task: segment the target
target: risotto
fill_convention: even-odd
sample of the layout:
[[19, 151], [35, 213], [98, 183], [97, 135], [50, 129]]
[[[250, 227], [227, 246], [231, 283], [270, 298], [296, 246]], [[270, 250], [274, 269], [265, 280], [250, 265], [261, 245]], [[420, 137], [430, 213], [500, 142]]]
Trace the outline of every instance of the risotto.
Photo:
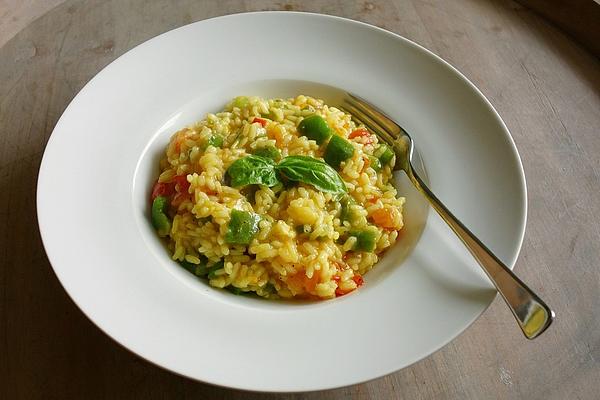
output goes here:
[[399, 196], [391, 182], [395, 157], [391, 149], [365, 128], [354, 123], [349, 115], [314, 98], [302, 95], [289, 99], [268, 99], [240, 96], [232, 100], [222, 112], [207, 115], [205, 119], [174, 134], [160, 163], [160, 175], [151, 193], [153, 226], [164, 240], [173, 258], [191, 273], [206, 280], [212, 286], [229, 290], [236, 294], [252, 293], [265, 298], [296, 298], [327, 299], [348, 294], [363, 284], [362, 276], [374, 266], [385, 251], [396, 241], [403, 226], [402, 210], [405, 199]]

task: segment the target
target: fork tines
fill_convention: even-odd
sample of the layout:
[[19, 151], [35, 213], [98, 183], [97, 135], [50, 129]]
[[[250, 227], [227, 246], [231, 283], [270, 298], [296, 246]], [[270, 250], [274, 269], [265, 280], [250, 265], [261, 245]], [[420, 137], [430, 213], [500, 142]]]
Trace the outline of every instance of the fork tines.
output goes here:
[[340, 108], [342, 110], [352, 115], [356, 121], [364, 125], [371, 130], [386, 143], [390, 145], [404, 133], [403, 129], [394, 122], [391, 119], [361, 98], [357, 96], [347, 93]]

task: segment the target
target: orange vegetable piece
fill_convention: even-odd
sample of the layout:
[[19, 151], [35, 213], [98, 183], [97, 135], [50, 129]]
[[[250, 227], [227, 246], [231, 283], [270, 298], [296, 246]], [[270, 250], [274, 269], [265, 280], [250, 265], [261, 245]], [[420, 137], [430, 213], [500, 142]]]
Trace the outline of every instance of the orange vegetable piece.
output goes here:
[[397, 225], [397, 221], [400, 216], [394, 215], [400, 211], [394, 208], [384, 208], [376, 210], [370, 215], [373, 221], [379, 226], [385, 228], [393, 229], [397, 229], [401, 228]]

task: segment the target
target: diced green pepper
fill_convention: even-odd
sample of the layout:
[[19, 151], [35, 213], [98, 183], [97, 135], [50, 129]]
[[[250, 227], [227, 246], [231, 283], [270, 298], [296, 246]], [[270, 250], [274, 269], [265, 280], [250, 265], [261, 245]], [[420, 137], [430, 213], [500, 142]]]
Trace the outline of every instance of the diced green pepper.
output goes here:
[[204, 257], [200, 264], [194, 264], [184, 260], [179, 262], [181, 266], [185, 268], [186, 270], [199, 277], [204, 277], [208, 274], [208, 270], [205, 259]]
[[226, 243], [233, 244], [240, 244], [245, 245], [250, 243], [252, 239], [259, 229], [260, 216], [256, 214], [244, 211], [233, 209], [231, 212], [231, 217], [225, 237]]
[[216, 272], [224, 267], [224, 261], [222, 260], [217, 262], [211, 266], [207, 268], [206, 274], [208, 279], [213, 279], [217, 277]]
[[206, 277], [208, 274], [208, 268], [206, 264], [201, 264], [203, 263], [196, 265], [193, 273], [197, 276], [202, 277]]
[[193, 274], [195, 274], [196, 266], [196, 264], [191, 263], [187, 261], [184, 260], [179, 262], [182, 267], [188, 271]]
[[171, 222], [169, 218], [166, 213], [169, 205], [168, 198], [163, 196], [159, 196], [154, 199], [152, 206], [151, 213], [151, 217], [152, 223], [154, 227], [158, 232], [159, 236], [163, 237], [168, 235], [171, 229]]
[[233, 294], [238, 295], [243, 295], [247, 293], [245, 292], [239, 288], [232, 286], [227, 286], [227, 290], [229, 291]]
[[262, 157], [271, 159], [276, 162], [278, 162], [281, 158], [281, 152], [275, 146], [269, 145], [268, 146], [257, 148], [253, 153], [254, 155]]
[[202, 151], [205, 151], [209, 146], [218, 147], [222, 147], [224, 141], [223, 137], [217, 134], [213, 134], [207, 139], [206, 139], [204, 143], [200, 146]]
[[209, 138], [207, 142], [207, 146], [211, 146], [219, 148], [222, 147], [224, 141], [222, 136], [220, 135], [214, 134]]
[[344, 161], [352, 157], [354, 153], [354, 148], [352, 144], [347, 140], [337, 135], [333, 135], [330, 140], [325, 151], [324, 160], [331, 166], [336, 169], [338, 169], [342, 161]]
[[374, 152], [374, 156], [378, 158], [380, 161], [382, 165], [386, 165], [390, 163], [394, 156], [394, 152], [393, 151], [390, 147], [385, 144], [381, 144]]
[[350, 236], [354, 236], [357, 240], [353, 248], [354, 251], [374, 252], [378, 239], [378, 231], [374, 228], [368, 228], [364, 230], [350, 232]]
[[265, 293], [271, 294], [275, 294], [277, 292], [275, 287], [271, 282], [267, 283], [263, 289]]
[[342, 221], [350, 221], [354, 218], [353, 214], [354, 214], [351, 207], [352, 205], [356, 204], [356, 202], [353, 197], [352, 197], [348, 195], [342, 198], [340, 202], [341, 203], [341, 207], [340, 218]]
[[378, 172], [382, 169], [382, 165], [380, 159], [377, 158], [377, 157], [369, 155], [368, 157], [370, 165], [369, 163], [369, 165], [371, 168], [377, 172]]
[[299, 124], [297, 128], [298, 132], [303, 135], [307, 137], [308, 139], [315, 140], [317, 144], [321, 144], [328, 139], [332, 135], [331, 130], [325, 120], [320, 116], [316, 115], [312, 115], [302, 120]]

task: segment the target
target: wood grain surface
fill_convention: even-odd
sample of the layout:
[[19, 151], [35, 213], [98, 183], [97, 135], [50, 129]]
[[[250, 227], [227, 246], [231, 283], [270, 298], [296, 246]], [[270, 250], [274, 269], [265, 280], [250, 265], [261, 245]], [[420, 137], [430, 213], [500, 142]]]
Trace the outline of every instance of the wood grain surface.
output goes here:
[[64, 2], [64, 0], [0, 0], [0, 47], [3, 45], [17, 33], [31, 22], [45, 13], [54, 7]]
[[516, 0], [520, 3], [533, 10], [553, 23], [590, 51], [595, 56], [600, 56], [600, 0]]
[[[281, 399], [596, 399], [600, 389], [600, 62], [539, 17], [509, 0], [288, 1], [167, 1], [67, 1], [29, 24], [0, 48], [0, 399], [122, 399], [126, 398]], [[332, 391], [298, 394], [269, 395], [228, 390], [188, 380], [143, 361], [108, 338], [79, 311], [58, 282], [44, 253], [37, 226], [35, 201], [37, 172], [47, 139], [67, 104], [90, 78], [111, 61], [144, 40], [181, 25], [219, 15], [254, 10], [301, 10], [333, 14], [374, 24], [418, 42], [452, 63], [480, 88], [503, 117], [520, 150], [528, 182], [529, 212], [527, 232], [516, 270], [557, 312], [557, 319], [549, 331], [534, 342], [526, 341], [514, 324], [512, 317], [499, 298], [472, 327], [442, 350], [408, 368], [375, 381]], [[71, 196], [82, 196], [75, 182]]]

